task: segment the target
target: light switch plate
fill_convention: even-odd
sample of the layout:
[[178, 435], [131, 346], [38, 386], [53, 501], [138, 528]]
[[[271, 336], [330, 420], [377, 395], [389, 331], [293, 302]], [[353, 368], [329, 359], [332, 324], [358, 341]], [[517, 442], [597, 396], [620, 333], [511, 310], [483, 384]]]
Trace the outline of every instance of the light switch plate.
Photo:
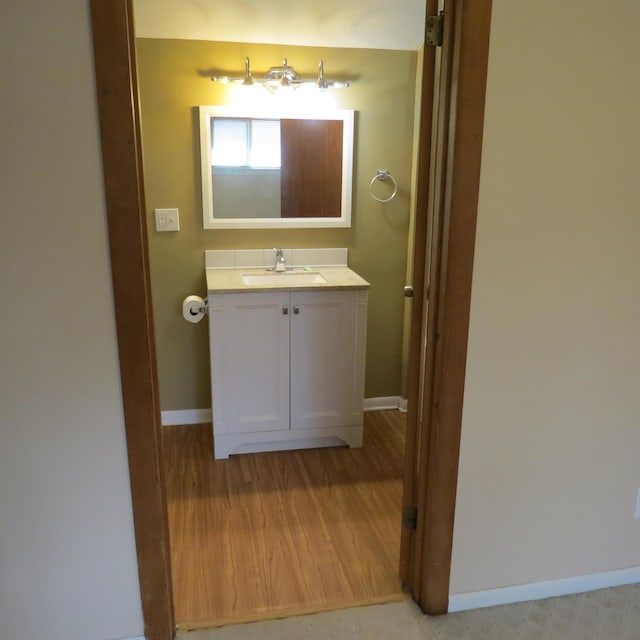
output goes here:
[[175, 208], [154, 209], [156, 227], [156, 231], [180, 231], [179, 218], [179, 210]]

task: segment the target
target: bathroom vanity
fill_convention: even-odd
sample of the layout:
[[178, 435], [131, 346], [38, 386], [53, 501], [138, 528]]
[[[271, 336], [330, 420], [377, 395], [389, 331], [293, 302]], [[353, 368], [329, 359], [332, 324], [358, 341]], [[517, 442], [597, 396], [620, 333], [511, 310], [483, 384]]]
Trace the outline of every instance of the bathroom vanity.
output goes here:
[[[368, 283], [346, 266], [346, 250], [286, 250], [288, 269], [278, 272], [240, 266], [260, 261], [255, 251], [207, 252], [207, 254], [233, 254], [233, 267], [207, 268], [214, 448], [215, 458], [227, 458], [229, 454], [340, 445], [362, 446], [365, 347]], [[273, 264], [269, 249], [263, 253], [265, 265]], [[223, 264], [225, 260], [219, 255], [207, 263]], [[318, 264], [324, 258], [333, 265]]]

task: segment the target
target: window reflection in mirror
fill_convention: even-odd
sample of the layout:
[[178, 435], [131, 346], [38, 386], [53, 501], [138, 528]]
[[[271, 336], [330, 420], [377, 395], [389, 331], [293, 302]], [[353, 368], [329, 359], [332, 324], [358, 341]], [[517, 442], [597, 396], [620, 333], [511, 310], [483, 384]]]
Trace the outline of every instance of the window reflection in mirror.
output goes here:
[[255, 120], [240, 118], [211, 118], [211, 163], [213, 167], [236, 167], [280, 169], [281, 164], [280, 143], [281, 132], [279, 120]]
[[205, 228], [345, 227], [350, 225], [353, 148], [353, 111], [335, 110], [318, 114], [243, 112], [221, 107], [200, 107], [203, 221]]

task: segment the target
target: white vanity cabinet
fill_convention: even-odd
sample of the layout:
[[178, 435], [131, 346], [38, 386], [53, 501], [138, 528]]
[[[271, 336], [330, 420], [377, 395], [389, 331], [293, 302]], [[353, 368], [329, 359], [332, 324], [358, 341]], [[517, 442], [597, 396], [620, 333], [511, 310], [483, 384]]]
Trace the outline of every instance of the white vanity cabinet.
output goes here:
[[209, 309], [214, 447], [216, 458], [226, 458], [231, 453], [238, 453], [345, 444], [356, 447], [362, 445], [362, 430], [367, 292], [361, 289], [307, 290], [276, 290], [209, 294]]

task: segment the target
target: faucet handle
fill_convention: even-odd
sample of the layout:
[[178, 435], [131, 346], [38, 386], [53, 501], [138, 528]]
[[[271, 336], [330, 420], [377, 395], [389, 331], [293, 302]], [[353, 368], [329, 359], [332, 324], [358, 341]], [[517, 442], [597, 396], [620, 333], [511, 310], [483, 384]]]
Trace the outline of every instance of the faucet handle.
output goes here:
[[274, 270], [280, 272], [286, 270], [286, 259], [284, 253], [282, 249], [278, 247], [273, 247], [276, 252]]

